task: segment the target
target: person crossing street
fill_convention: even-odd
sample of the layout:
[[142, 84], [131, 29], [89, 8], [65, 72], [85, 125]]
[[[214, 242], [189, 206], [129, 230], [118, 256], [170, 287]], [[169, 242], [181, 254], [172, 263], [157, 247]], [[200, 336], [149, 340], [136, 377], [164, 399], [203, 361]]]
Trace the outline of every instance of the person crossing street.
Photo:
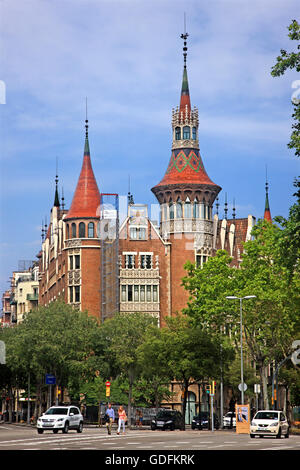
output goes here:
[[105, 413], [105, 414], [107, 418], [106, 424], [107, 430], [109, 435], [111, 435], [111, 433], [112, 425], [115, 419], [115, 415], [114, 410], [111, 406], [111, 403], [108, 403], [108, 407]]

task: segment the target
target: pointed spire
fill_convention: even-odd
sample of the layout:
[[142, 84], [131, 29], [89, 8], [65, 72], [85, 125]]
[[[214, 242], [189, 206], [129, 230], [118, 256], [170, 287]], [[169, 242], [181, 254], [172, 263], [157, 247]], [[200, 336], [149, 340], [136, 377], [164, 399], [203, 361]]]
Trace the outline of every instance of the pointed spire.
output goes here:
[[184, 15], [184, 32], [185, 33], [181, 34], [181, 37], [184, 41], [183, 52], [184, 62], [184, 66], [182, 84], [181, 92], [180, 107], [180, 112], [186, 113], [186, 109], [189, 113], [191, 110], [191, 105], [189, 91], [187, 72], [186, 64], [187, 52], [187, 37], [189, 36], [187, 32], [186, 31], [186, 22], [185, 13]]
[[266, 182], [265, 187], [266, 191], [265, 202], [264, 219], [270, 222], [272, 221], [270, 209], [268, 194], [268, 189], [267, 172], [267, 168], [266, 171]]
[[60, 207], [59, 197], [58, 192], [58, 172], [57, 157], [56, 160], [56, 171], [55, 186], [56, 184], [55, 190], [54, 207]]
[[86, 131], [84, 153], [82, 166], [77, 185], [70, 208], [65, 219], [88, 217], [99, 217], [98, 213], [100, 204], [100, 194], [92, 167], [90, 153], [88, 138], [88, 121], [86, 118], [85, 123]]

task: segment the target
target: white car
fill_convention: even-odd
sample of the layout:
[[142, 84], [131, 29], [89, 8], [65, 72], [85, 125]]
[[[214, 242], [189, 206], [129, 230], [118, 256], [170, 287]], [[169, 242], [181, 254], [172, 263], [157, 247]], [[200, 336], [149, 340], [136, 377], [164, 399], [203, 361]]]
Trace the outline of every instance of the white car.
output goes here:
[[285, 438], [289, 438], [289, 424], [283, 412], [274, 410], [263, 410], [257, 412], [253, 418], [251, 422], [250, 431], [250, 437], [253, 438], [257, 435], [261, 437], [266, 436], [276, 436], [276, 438], [280, 438], [283, 434]]
[[79, 409], [75, 406], [55, 406], [50, 408], [37, 420], [37, 430], [40, 435], [46, 430], [51, 430], [56, 434], [60, 429], [64, 433], [68, 433], [69, 429], [76, 429], [78, 433], [81, 433], [83, 429], [83, 417]]
[[230, 428], [231, 422], [231, 416], [232, 418], [232, 426], [235, 427], [236, 427], [236, 419], [235, 412], [227, 412], [223, 418], [223, 427], [226, 428], [226, 427]]

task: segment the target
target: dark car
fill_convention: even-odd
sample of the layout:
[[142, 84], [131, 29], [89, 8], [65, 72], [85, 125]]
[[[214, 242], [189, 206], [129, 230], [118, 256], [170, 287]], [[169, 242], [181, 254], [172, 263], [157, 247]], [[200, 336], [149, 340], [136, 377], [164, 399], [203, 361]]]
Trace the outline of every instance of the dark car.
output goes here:
[[[192, 426], [191, 424], [192, 429], [211, 429], [211, 417], [209, 412], [200, 412], [200, 415], [194, 416], [192, 422]], [[214, 429], [219, 429], [220, 425], [218, 417], [214, 414]]]
[[155, 418], [151, 421], [151, 428], [152, 430], [159, 429], [165, 430], [166, 429], [175, 430], [176, 428], [179, 429], [184, 429], [184, 420], [183, 416], [179, 411], [173, 410], [169, 410], [165, 409], [167, 410], [160, 410], [157, 414]]

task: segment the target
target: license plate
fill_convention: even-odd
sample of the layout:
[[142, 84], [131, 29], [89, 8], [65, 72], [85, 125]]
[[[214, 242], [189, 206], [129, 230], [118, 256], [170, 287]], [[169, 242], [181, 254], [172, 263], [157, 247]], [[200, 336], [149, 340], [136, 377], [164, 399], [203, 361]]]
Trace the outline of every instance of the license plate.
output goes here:
[[55, 425], [51, 423], [44, 423], [43, 426], [46, 427], [52, 427]]
[[164, 424], [164, 422], [158, 421], [157, 424], [159, 426], [163, 426]]

